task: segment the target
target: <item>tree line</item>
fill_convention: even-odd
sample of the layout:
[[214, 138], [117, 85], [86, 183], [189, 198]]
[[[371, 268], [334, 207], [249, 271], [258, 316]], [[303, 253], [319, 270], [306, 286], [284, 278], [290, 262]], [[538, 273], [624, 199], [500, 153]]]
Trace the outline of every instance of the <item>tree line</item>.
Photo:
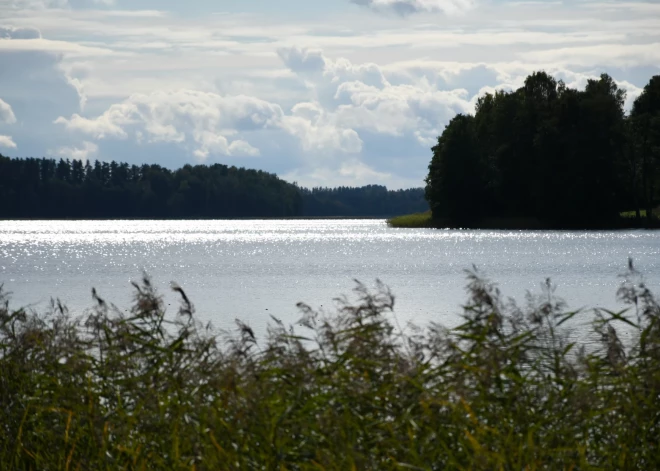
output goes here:
[[584, 90], [573, 89], [544, 72], [536, 72], [526, 78], [523, 86], [517, 90], [488, 93], [478, 99], [474, 114], [459, 114], [450, 121], [434, 147], [425, 189], [434, 219], [467, 225], [478, 224], [489, 218], [522, 218], [533, 219], [554, 226], [580, 226], [585, 227], [615, 224], [623, 211], [634, 211], [639, 220], [644, 209], [650, 224], [660, 187], [660, 76], [653, 76], [635, 101], [629, 115], [624, 112], [625, 91], [607, 74], [588, 81]]
[[303, 199], [303, 215], [332, 217], [336, 215], [347, 216], [381, 216], [386, 217], [408, 213], [428, 211], [429, 207], [425, 199], [423, 188], [417, 188], [394, 190], [389, 190], [383, 185], [367, 185], [362, 187], [349, 187], [343, 186], [335, 188], [319, 187], [310, 189], [300, 188]]
[[389, 216], [394, 214], [428, 209], [422, 188], [408, 190], [390, 191], [384, 186], [371, 185], [360, 188], [343, 187], [306, 189], [287, 182], [268, 172], [218, 164], [193, 166], [187, 165], [174, 171], [159, 165], [131, 165], [127, 163], [37, 158], [11, 158], [0, 156], [0, 219], [24, 218], [47, 219], [69, 218], [74, 219], [150, 218], [159, 219], [333, 216]]

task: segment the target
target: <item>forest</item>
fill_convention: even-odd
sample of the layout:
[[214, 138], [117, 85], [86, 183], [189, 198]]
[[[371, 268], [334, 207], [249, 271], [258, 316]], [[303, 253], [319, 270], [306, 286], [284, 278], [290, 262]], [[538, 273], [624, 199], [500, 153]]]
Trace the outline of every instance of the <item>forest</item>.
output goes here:
[[115, 219], [145, 218], [164, 219], [286, 217], [383, 217], [409, 212], [423, 211], [429, 209], [422, 188], [394, 191], [378, 185], [359, 187], [320, 188], [306, 189], [279, 179], [276, 175], [263, 171], [232, 167], [221, 164], [186, 166], [174, 171], [155, 164], [138, 166], [126, 163], [37, 158], [15, 159], [0, 156], [0, 219], [30, 218], [35, 219]]
[[522, 218], [539, 221], [550, 227], [586, 227], [615, 225], [621, 212], [632, 211], [638, 222], [643, 214], [651, 225], [660, 187], [660, 76], [654, 76], [635, 100], [629, 115], [624, 112], [625, 93], [607, 73], [588, 81], [584, 90], [573, 89], [544, 72], [537, 72], [527, 77], [522, 87], [514, 91], [499, 91], [479, 97], [474, 114], [459, 114], [450, 121], [434, 147], [425, 189], [434, 220], [443, 220], [469, 227], [488, 219]]

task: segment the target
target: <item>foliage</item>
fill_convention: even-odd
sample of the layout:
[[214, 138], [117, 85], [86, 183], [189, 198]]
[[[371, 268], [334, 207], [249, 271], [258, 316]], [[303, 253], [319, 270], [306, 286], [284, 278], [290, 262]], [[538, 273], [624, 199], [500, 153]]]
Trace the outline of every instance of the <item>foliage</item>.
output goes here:
[[635, 102], [630, 116], [625, 116], [623, 109], [626, 94], [607, 73], [588, 81], [583, 91], [572, 89], [542, 71], [528, 76], [522, 87], [515, 91], [488, 93], [478, 99], [475, 115], [459, 115], [450, 121], [434, 147], [426, 183], [426, 196], [436, 219], [445, 218], [465, 226], [474, 225], [485, 218], [536, 218], [551, 226], [578, 226], [611, 225], [624, 209], [644, 207], [650, 216], [657, 201], [656, 181], [660, 176], [660, 77], [653, 77]]
[[48, 219], [71, 218], [194, 218], [279, 217], [300, 215], [302, 202], [297, 188], [266, 172], [226, 166], [221, 164], [192, 166], [187, 165], [175, 171], [156, 165], [130, 166], [126, 163], [88, 162], [84, 164], [81, 160], [21, 159], [0, 158], [0, 218], [44, 218]]
[[0, 155], [0, 219], [25, 218], [58, 219], [62, 218], [81, 219], [146, 218], [169, 219], [282, 217], [303, 216], [386, 216], [428, 209], [422, 189], [388, 191], [384, 186], [372, 185], [359, 188], [315, 188], [310, 190], [290, 184], [267, 172], [219, 165], [187, 165], [175, 171], [156, 165], [130, 166], [126, 163], [108, 162], [83, 162], [79, 160], [25, 159], [10, 159]]
[[74, 317], [57, 301], [42, 315], [10, 308], [5, 295], [0, 310], [0, 468], [17, 470], [130, 469], [325, 470], [566, 469], [660, 469], [660, 401], [660, 307], [631, 263], [618, 296], [632, 308], [624, 312], [596, 310], [591, 335], [569, 336], [586, 312], [568, 312], [548, 280], [538, 298], [530, 295], [524, 307], [505, 301], [496, 287], [472, 271], [468, 272], [467, 298], [460, 326], [450, 331], [437, 324], [401, 331], [392, 316], [395, 296], [379, 282], [374, 292], [357, 283], [354, 304], [341, 297], [334, 312], [317, 311], [301, 303], [300, 328], [287, 327], [275, 317], [265, 339], [256, 338], [250, 327], [238, 321], [238, 332], [221, 337], [195, 320], [193, 307], [181, 287], [173, 286], [183, 299], [177, 315], [169, 318], [148, 277], [136, 286], [135, 303], [126, 315], [93, 292], [96, 305], [83, 317]]
[[418, 213], [400, 216], [395, 217], [387, 220], [387, 224], [391, 227], [408, 228], [433, 227], [433, 220], [431, 211], [428, 211], [423, 213]]
[[385, 217], [394, 215], [427, 210], [429, 206], [424, 197], [424, 190], [420, 188], [389, 190], [384, 186], [378, 185], [368, 185], [361, 187], [314, 188], [310, 189], [301, 188], [303, 199], [303, 216], [376, 216]]

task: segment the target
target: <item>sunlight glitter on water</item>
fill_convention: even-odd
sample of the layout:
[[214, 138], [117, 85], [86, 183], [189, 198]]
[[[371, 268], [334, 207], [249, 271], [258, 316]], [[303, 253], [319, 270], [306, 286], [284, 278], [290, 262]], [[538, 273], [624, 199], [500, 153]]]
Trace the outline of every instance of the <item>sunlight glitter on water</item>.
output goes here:
[[327, 305], [334, 296], [351, 291], [354, 277], [369, 283], [379, 277], [396, 293], [399, 319], [419, 321], [438, 320], [455, 323], [459, 305], [464, 301], [464, 270], [475, 264], [488, 276], [499, 283], [503, 291], [522, 301], [526, 290], [537, 291], [540, 283], [548, 276], [559, 286], [557, 292], [573, 306], [613, 306], [619, 279], [617, 275], [625, 270], [628, 256], [634, 257], [637, 266], [652, 284], [660, 281], [660, 238], [652, 231], [614, 231], [592, 232], [390, 229], [383, 220], [275, 220], [202, 221], [0, 221], [0, 278], [14, 294], [14, 304], [37, 304], [58, 295], [75, 311], [91, 305], [90, 290], [93, 285], [107, 298], [123, 306], [131, 301], [130, 279], [138, 279], [143, 269], [150, 273], [170, 304], [175, 303], [167, 288], [172, 279], [184, 287], [197, 306], [200, 317], [227, 326], [236, 316], [254, 322], [256, 329], [266, 321], [265, 310], [281, 313], [283, 318], [295, 322], [297, 316], [296, 301]]

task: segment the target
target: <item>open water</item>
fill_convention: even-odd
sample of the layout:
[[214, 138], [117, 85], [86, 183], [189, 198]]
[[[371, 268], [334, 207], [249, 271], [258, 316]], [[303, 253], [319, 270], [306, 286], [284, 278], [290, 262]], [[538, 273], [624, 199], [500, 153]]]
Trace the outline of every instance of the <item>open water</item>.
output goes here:
[[409, 321], [422, 325], [434, 320], [449, 326], [457, 324], [461, 305], [465, 300], [465, 270], [475, 264], [484, 275], [497, 282], [503, 293], [523, 303], [526, 292], [540, 293], [540, 284], [549, 276], [557, 286], [557, 293], [572, 307], [617, 307], [616, 292], [630, 255], [653, 289], [660, 294], [660, 231], [528, 231], [389, 229], [383, 220], [220, 220], [216, 221], [0, 221], [0, 283], [13, 293], [11, 305], [41, 308], [52, 298], [60, 298], [75, 315], [92, 305], [91, 290], [94, 286], [103, 298], [123, 309], [130, 307], [133, 292], [129, 281], [139, 280], [143, 271], [149, 273], [173, 312], [178, 302], [168, 285], [173, 280], [183, 287], [193, 302], [202, 321], [211, 321], [217, 328], [230, 328], [237, 317], [248, 323], [257, 331], [263, 332], [272, 314], [290, 324], [300, 319], [295, 305], [299, 301], [332, 310], [334, 297], [352, 292], [354, 278], [371, 285], [377, 277], [390, 286], [396, 297], [396, 316], [402, 326]]

